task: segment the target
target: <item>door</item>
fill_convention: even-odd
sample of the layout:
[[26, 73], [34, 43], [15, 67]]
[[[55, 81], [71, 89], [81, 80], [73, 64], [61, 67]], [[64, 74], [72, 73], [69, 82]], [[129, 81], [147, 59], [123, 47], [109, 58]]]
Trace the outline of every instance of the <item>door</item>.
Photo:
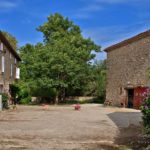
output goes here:
[[133, 104], [134, 96], [134, 89], [128, 89], [128, 108], [133, 108]]
[[135, 109], [139, 109], [141, 105], [144, 98], [143, 94], [146, 92], [147, 92], [147, 88], [140, 87], [136, 87], [138, 88], [135, 88], [134, 93], [134, 97], [133, 106]]

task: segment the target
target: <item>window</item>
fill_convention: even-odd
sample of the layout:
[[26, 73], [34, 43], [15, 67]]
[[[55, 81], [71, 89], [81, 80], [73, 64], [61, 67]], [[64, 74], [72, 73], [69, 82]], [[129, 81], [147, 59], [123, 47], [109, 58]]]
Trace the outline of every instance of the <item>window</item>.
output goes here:
[[2, 73], [4, 73], [5, 69], [5, 58], [6, 57], [2, 56]]
[[13, 75], [13, 65], [11, 63], [11, 78]]
[[1, 41], [0, 47], [0, 51], [3, 51], [4, 47], [3, 43]]
[[15, 64], [17, 64], [17, 61], [15, 57]]
[[20, 68], [16, 68], [16, 79], [20, 79]]

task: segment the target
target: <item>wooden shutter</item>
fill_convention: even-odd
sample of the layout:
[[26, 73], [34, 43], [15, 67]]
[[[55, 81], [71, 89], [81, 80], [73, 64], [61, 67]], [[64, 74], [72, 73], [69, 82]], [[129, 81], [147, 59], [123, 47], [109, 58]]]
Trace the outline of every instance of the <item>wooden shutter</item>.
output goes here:
[[6, 57], [2, 56], [2, 73], [6, 72], [5, 71], [5, 58]]
[[3, 51], [4, 47], [3, 43], [1, 41], [0, 47], [0, 51]]

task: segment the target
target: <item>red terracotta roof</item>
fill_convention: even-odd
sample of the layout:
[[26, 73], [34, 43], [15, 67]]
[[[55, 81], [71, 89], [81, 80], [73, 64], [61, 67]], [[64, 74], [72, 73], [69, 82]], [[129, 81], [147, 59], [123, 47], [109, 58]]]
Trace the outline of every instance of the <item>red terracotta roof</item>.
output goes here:
[[17, 52], [16, 52], [7, 39], [0, 30], [0, 39], [6, 46], [14, 55], [17, 59], [19, 61], [21, 61], [21, 59]]
[[105, 49], [103, 50], [107, 52], [108, 52], [112, 50], [114, 50], [118, 48], [122, 47], [134, 42], [147, 37], [150, 36], [150, 30], [149, 30], [147, 31], [146, 31], [137, 35], [133, 37], [128, 39], [116, 44], [109, 47]]

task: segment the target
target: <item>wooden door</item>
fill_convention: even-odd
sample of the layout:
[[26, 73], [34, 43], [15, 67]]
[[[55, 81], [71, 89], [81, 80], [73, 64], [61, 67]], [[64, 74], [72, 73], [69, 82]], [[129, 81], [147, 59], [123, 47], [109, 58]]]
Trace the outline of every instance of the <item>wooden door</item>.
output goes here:
[[139, 109], [144, 98], [143, 94], [146, 92], [147, 92], [147, 88], [139, 87], [137, 87], [136, 89], [135, 87], [134, 94], [133, 106], [135, 109]]

